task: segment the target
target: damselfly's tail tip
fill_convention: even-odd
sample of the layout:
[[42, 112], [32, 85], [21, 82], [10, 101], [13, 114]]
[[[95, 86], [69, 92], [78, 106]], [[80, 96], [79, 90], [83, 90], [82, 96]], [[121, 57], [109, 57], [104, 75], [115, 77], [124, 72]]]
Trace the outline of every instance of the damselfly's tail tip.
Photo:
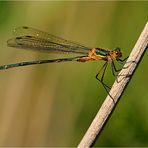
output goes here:
[[14, 47], [14, 42], [15, 44], [14, 40], [15, 40], [13, 37], [12, 39], [8, 39], [7, 42], [7, 46], [10, 47]]
[[22, 37], [15, 37], [17, 38], [12, 38], [8, 40], [7, 41], [7, 46], [10, 47], [20, 47], [22, 44], [18, 41], [22, 39]]

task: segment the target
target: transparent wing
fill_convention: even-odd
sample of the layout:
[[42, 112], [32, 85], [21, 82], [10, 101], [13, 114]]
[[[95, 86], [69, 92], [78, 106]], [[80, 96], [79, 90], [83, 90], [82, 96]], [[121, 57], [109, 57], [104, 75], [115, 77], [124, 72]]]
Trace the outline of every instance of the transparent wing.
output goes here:
[[30, 27], [19, 27], [14, 30], [14, 36], [15, 34], [16, 38], [11, 38], [13, 39], [8, 40], [8, 46], [14, 47], [27, 49], [40, 50], [51, 52], [72, 52], [76, 53], [87, 54], [90, 48], [84, 46], [77, 43], [72, 42], [53, 35], [47, 33]]

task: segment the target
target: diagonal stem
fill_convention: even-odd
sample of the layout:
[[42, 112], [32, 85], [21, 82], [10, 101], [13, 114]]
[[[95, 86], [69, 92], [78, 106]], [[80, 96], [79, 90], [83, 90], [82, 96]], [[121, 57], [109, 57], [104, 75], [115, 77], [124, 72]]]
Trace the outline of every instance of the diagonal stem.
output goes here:
[[[116, 105], [123, 93], [126, 87], [131, 79], [141, 60], [148, 46], [148, 22], [147, 22], [143, 30], [130, 55], [122, 70], [121, 71], [119, 74], [119, 79], [118, 77], [119, 82], [115, 81], [110, 91], [111, 96], [113, 97], [115, 102], [113, 102], [112, 98], [108, 95], [98, 112], [96, 116], [92, 122], [86, 133], [78, 146], [80, 148], [89, 147], [93, 146], [93, 145], [97, 138], [101, 133], [102, 129], [109, 119], [110, 116], [116, 106]], [[136, 61], [134, 62], [129, 62], [131, 61]], [[126, 68], [124, 68], [124, 67], [128, 67]], [[127, 76], [129, 77], [124, 77]]]

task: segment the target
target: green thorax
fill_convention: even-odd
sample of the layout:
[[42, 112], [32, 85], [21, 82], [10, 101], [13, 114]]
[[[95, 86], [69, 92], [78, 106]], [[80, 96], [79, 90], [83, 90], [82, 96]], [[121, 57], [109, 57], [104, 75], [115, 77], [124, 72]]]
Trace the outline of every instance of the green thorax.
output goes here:
[[96, 54], [99, 55], [103, 56], [107, 56], [108, 52], [108, 51], [100, 48], [96, 48]]

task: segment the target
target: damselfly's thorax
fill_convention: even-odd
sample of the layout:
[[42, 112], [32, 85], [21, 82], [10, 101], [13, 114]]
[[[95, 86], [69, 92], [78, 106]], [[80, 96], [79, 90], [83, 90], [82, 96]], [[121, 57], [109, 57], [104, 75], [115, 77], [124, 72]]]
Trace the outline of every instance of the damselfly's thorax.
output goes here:
[[115, 48], [117, 49], [113, 50], [112, 51], [101, 48], [92, 48], [89, 53], [88, 56], [93, 59], [98, 60], [102, 60], [109, 61], [114, 59], [118, 59], [122, 57], [122, 53], [120, 48]]
[[112, 61], [114, 59], [118, 59], [123, 56], [122, 55], [120, 48], [115, 48], [117, 49], [113, 50], [112, 51], [101, 48], [92, 48], [88, 53], [87, 57], [82, 58], [77, 61], [83, 62], [93, 60], [97, 60]]
[[118, 59], [122, 57], [122, 53], [120, 48], [116, 48], [115, 50], [109, 51], [109, 53], [108, 53], [111, 59]]

